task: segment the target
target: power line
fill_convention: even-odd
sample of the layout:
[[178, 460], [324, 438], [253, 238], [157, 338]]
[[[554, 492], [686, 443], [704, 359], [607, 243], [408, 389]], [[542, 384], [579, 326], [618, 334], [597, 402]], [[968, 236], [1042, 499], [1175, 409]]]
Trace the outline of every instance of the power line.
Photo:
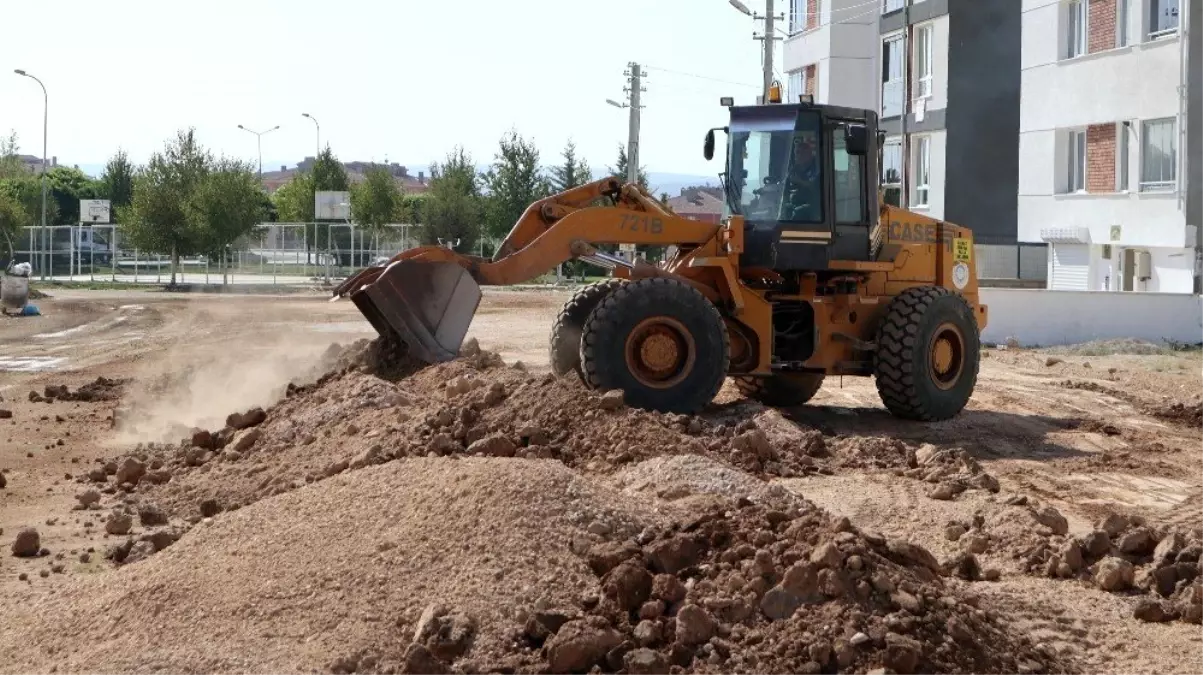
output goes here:
[[744, 82], [740, 82], [725, 80], [708, 76], [674, 70], [653, 66], [643, 66], [648, 70], [654, 70], [668, 73], [727, 84], [756, 88], [756, 85], [752, 85]]

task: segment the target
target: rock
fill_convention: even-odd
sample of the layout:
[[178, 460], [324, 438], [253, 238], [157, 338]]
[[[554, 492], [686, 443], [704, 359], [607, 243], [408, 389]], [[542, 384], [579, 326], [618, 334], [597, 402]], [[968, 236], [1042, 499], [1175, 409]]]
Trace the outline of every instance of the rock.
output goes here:
[[622, 636], [616, 631], [602, 617], [589, 617], [585, 619], [572, 621], [566, 624], [546, 642], [546, 655], [550, 671], [556, 673], [584, 673], [603, 660], [608, 652], [623, 643]]
[[170, 529], [163, 529], [142, 535], [141, 540], [151, 543], [154, 548], [155, 552], [161, 551], [177, 541], [183, 532], [174, 531]]
[[262, 428], [255, 427], [241, 432], [234, 437], [230, 450], [239, 453], [245, 453], [255, 445], [259, 441], [262, 436]]
[[1069, 539], [1062, 548], [1060, 554], [1061, 559], [1069, 568], [1071, 572], [1076, 573], [1084, 566], [1084, 558], [1079, 543], [1075, 540]]
[[1122, 532], [1129, 527], [1130, 523], [1129, 519], [1125, 516], [1112, 513], [1101, 520], [1096, 525], [1096, 530], [1100, 530], [1106, 533], [1110, 537], [1118, 536]]
[[450, 662], [461, 656], [469, 650], [476, 633], [476, 623], [474, 618], [463, 613], [451, 612], [441, 605], [433, 604], [426, 608], [420, 617], [414, 633], [413, 642], [423, 645], [437, 658]]
[[1178, 612], [1173, 606], [1166, 602], [1158, 599], [1145, 597], [1138, 600], [1134, 608], [1133, 613], [1134, 618], [1147, 622], [1168, 622], [1178, 617]]
[[1001, 571], [996, 568], [986, 568], [983, 573], [983, 578], [987, 581], [998, 581], [1001, 577]]
[[913, 614], [918, 615], [922, 613], [922, 605], [917, 597], [907, 592], [899, 590], [892, 594], [890, 600], [897, 606]]
[[159, 507], [153, 503], [147, 502], [139, 506], [138, 511], [139, 520], [142, 525], [148, 527], [168, 524], [168, 515]]
[[792, 616], [803, 603], [800, 596], [778, 585], [766, 592], [760, 602], [760, 610], [771, 620], [784, 620]]
[[119, 485], [124, 483], [137, 484], [145, 474], [146, 468], [144, 464], [136, 458], [132, 457], [126, 457], [115, 474], [116, 483]]
[[241, 430], [260, 425], [266, 420], [266, 412], [261, 408], [256, 407], [244, 413], [235, 413], [228, 416], [226, 422], [226, 426], [236, 430]]
[[142, 540], [135, 543], [130, 549], [123, 561], [123, 564], [131, 564], [148, 558], [156, 552], [154, 545], [149, 541]]
[[1166, 565], [1166, 566], [1154, 569], [1148, 576], [1149, 582], [1157, 593], [1164, 597], [1169, 597], [1174, 593], [1179, 576], [1177, 566], [1173, 565]]
[[776, 459], [777, 452], [765, 434], [761, 429], [757, 428], [736, 436], [731, 443], [732, 448], [738, 452], [746, 453], [766, 461]]
[[947, 526], [944, 531], [946, 539], [954, 542], [959, 540], [968, 530], [962, 525], [954, 523]]
[[638, 644], [645, 647], [653, 645], [661, 640], [662, 633], [661, 626], [658, 622], [651, 620], [643, 620], [638, 623], [634, 629], [634, 637]]
[[12, 419], [13, 415], [12, 411], [7, 409], [0, 409], [0, 419]]
[[1110, 550], [1112, 545], [1109, 536], [1105, 531], [1099, 530], [1095, 530], [1078, 537], [1080, 548], [1085, 555], [1091, 559], [1097, 559], [1107, 554]]
[[110, 460], [103, 465], [103, 469], [107, 475], [115, 475], [119, 468], [118, 462]]
[[323, 476], [327, 478], [334, 476], [345, 471], [349, 468], [349, 462], [346, 460], [339, 460], [328, 465], [323, 471]]
[[115, 535], [124, 535], [129, 533], [132, 528], [133, 520], [130, 514], [120, 511], [113, 511], [109, 515], [105, 525], [105, 530], [108, 534]]
[[981, 577], [981, 568], [974, 554], [972, 553], [963, 552], [956, 556], [944, 566], [947, 572], [967, 581], [978, 581]]
[[1028, 499], [1026, 495], [1011, 495], [1005, 500], [1005, 504], [1012, 506], [1023, 506], [1028, 503]]
[[669, 538], [657, 541], [650, 545], [646, 551], [653, 568], [660, 573], [675, 574], [696, 564], [703, 552], [703, 545], [695, 536], [683, 534], [679, 534]]
[[1154, 567], [1162, 567], [1168, 564], [1175, 559], [1180, 551], [1186, 547], [1186, 541], [1180, 532], [1172, 532], [1161, 539], [1153, 551], [1153, 562]]
[[895, 672], [904, 675], [916, 672], [921, 656], [921, 645], [918, 641], [893, 633], [886, 633], [886, 650], [884, 660], [884, 665]]
[[1046, 367], [1051, 367], [1064, 362], [1063, 359], [1056, 357], [1048, 357], [1045, 363]]
[[926, 549], [918, 544], [898, 539], [892, 539], [887, 542], [888, 549], [896, 555], [904, 558], [910, 562], [921, 565], [938, 574], [942, 569], [935, 557]]
[[586, 555], [589, 567], [595, 575], [602, 577], [615, 567], [625, 561], [640, 555], [640, 549], [628, 543], [612, 542], [603, 542], [590, 548]]
[[715, 635], [717, 628], [717, 623], [706, 611], [697, 605], [690, 603], [681, 607], [676, 616], [676, 639], [686, 645], [694, 645], [706, 642]]
[[34, 528], [22, 528], [17, 534], [11, 546], [11, 552], [14, 557], [33, 557], [37, 556], [41, 548], [39, 532]]
[[98, 467], [89, 471], [87, 475], [88, 479], [94, 482], [103, 483], [107, 481], [108, 474], [105, 471], [103, 467]]
[[838, 569], [841, 565], [843, 561], [843, 555], [838, 548], [832, 543], [828, 542], [820, 545], [812, 551], [810, 558], [811, 562], [827, 568]]
[[928, 497], [935, 500], [952, 500], [959, 494], [965, 490], [964, 486], [956, 483], [946, 482], [942, 482], [936, 486], [933, 490], [928, 493]]
[[639, 648], [626, 653], [623, 659], [623, 664], [627, 673], [634, 675], [642, 675], [665, 674], [669, 673], [669, 666], [665, 657], [658, 652], [647, 648]]
[[409, 675], [447, 675], [452, 672], [448, 664], [437, 658], [423, 644], [411, 643], [406, 649], [402, 659], [401, 673]]
[[606, 596], [614, 600], [618, 607], [626, 611], [630, 611], [640, 608], [650, 596], [653, 582], [653, 577], [644, 566], [624, 561], [608, 573], [602, 582], [603, 591]]
[[473, 454], [482, 454], [486, 456], [499, 457], [513, 457], [517, 448], [516, 444], [503, 434], [492, 434], [473, 443], [467, 449], [468, 453]]
[[854, 646], [858, 646], [870, 641], [870, 637], [866, 634], [862, 632], [856, 632], [849, 640], [850, 644]]
[[90, 489], [79, 494], [76, 498], [80, 505], [86, 508], [98, 504], [101, 500], [101, 496], [100, 492], [94, 489]]
[[1154, 552], [1157, 542], [1152, 533], [1147, 527], [1137, 527], [1122, 535], [1116, 543], [1116, 547], [1123, 553], [1134, 555], [1145, 555]]
[[661, 600], [650, 600], [643, 603], [639, 610], [639, 618], [645, 620], [653, 620], [662, 616], [666, 608], [665, 603]]
[[599, 404], [601, 409], [610, 411], [617, 410], [623, 407], [625, 403], [625, 398], [622, 390], [611, 390], [606, 392], [601, 396]]
[[1046, 505], [1038, 509], [1032, 509], [1031, 512], [1036, 521], [1046, 526], [1052, 530], [1053, 534], [1063, 536], [1068, 533], [1068, 521], [1057, 509], [1049, 505]]
[[786, 570], [780, 585], [783, 589], [798, 597], [800, 602], [806, 603], [820, 601], [821, 597], [819, 593], [819, 571], [815, 563], [801, 562], [793, 565]]
[[677, 577], [670, 574], [658, 574], [653, 578], [652, 596], [665, 602], [666, 604], [671, 606], [684, 600], [687, 594], [687, 589]]
[[539, 643], [543, 642], [551, 635], [559, 631], [563, 625], [576, 617], [560, 612], [552, 612], [536, 611], [528, 618], [524, 627], [524, 635]]
[[1108, 591], [1123, 591], [1132, 585], [1134, 578], [1134, 568], [1128, 561], [1114, 557], [1107, 557], [1098, 564], [1095, 576], [1095, 582], [1102, 589]]
[[204, 430], [196, 430], [191, 437], [191, 446], [208, 450], [213, 450], [216, 446], [214, 435], [210, 431]]
[[200, 502], [199, 506], [199, 510], [202, 518], [211, 518], [221, 512], [222, 508], [216, 499], [205, 499]]

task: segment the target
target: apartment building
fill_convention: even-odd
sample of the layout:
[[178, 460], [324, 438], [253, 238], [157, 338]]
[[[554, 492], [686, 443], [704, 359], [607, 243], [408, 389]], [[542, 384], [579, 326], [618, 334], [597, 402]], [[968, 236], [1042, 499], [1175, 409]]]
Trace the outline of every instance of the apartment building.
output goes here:
[[819, 102], [878, 110], [886, 140], [883, 149], [882, 179], [889, 202], [969, 227], [974, 231], [979, 275], [984, 278], [1042, 280], [1046, 272], [1045, 244], [1020, 245], [1017, 230], [1018, 144], [1020, 101], [1021, 0], [791, 0], [788, 15], [789, 36], [783, 45], [788, 97], [809, 93]]
[[1203, 74], [1199, 69], [1199, 0], [1023, 0], [1022, 97], [1019, 144], [1020, 176], [1018, 207], [1020, 241], [1048, 243], [1047, 287], [1057, 289], [1109, 291], [1197, 292], [1201, 186], [1199, 108]]

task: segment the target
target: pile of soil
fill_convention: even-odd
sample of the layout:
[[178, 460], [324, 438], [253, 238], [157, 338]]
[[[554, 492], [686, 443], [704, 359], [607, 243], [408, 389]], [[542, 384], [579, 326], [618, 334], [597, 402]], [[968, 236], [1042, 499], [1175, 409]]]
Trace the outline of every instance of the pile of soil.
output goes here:
[[1149, 402], [1132, 393], [1090, 381], [1066, 380], [1060, 383], [1064, 388], [1086, 390], [1109, 395], [1132, 404], [1146, 414], [1172, 423], [1190, 427], [1203, 427], [1203, 396], [1196, 395], [1187, 401], [1175, 401]]
[[41, 393], [30, 391], [28, 399], [32, 402], [52, 403], [56, 400], [90, 402], [119, 400], [124, 392], [124, 386], [130, 381], [126, 379], [112, 379], [101, 376], [95, 380], [83, 385], [73, 392], [67, 385], [46, 385]]
[[1023, 552], [1021, 558], [1029, 572], [1054, 578], [1083, 580], [1109, 592], [1145, 594], [1134, 606], [1133, 616], [1144, 621], [1160, 622], [1178, 619], [1198, 625], [1203, 619], [1203, 527], [1155, 527], [1139, 517], [1112, 514], [1100, 520], [1092, 531], [1072, 537], [1062, 535], [1045, 540]]

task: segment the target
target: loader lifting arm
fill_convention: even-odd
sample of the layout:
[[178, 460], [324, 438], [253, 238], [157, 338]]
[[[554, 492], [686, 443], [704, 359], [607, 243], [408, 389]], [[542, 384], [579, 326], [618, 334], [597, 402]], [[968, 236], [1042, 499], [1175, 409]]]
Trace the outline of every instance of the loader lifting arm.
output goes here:
[[368, 268], [347, 279], [334, 290], [335, 299], [349, 296], [382, 336], [399, 338], [407, 344], [411, 354], [429, 363], [454, 359], [481, 298], [479, 285], [508, 285], [529, 281], [576, 257], [604, 267], [630, 266], [626, 261], [598, 250], [600, 244], [642, 244], [696, 247], [719, 237], [722, 226], [682, 218], [665, 209], [637, 185], [621, 185], [617, 179], [607, 178], [553, 195], [530, 205], [505, 238], [493, 259], [461, 254], [440, 246], [428, 246], [402, 251], [384, 266]]

